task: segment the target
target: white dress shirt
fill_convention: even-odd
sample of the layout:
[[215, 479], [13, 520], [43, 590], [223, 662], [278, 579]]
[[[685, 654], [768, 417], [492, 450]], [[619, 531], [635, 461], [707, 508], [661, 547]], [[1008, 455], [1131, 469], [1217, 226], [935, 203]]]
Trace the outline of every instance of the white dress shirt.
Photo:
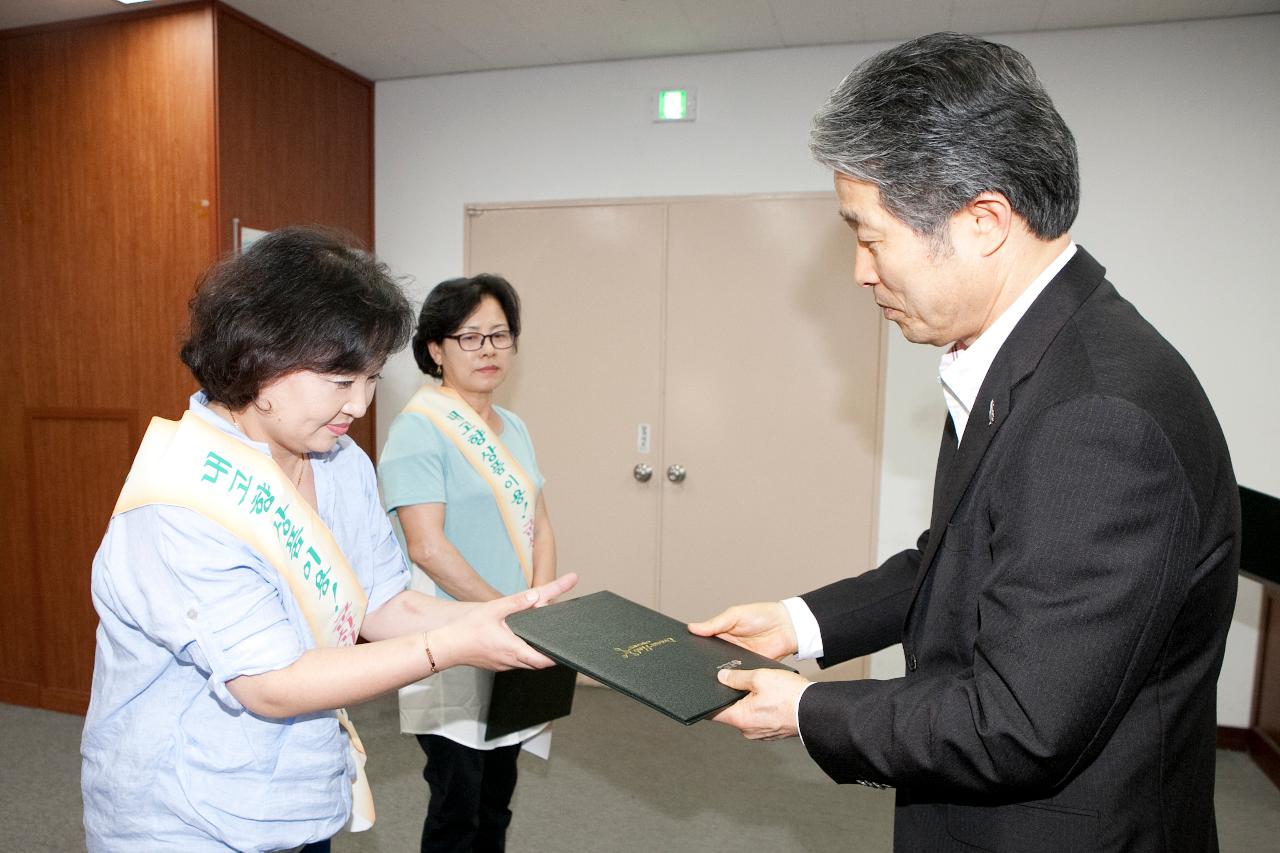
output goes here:
[[968, 348], [961, 348], [955, 343], [942, 355], [939, 367], [939, 381], [956, 433], [958, 446], [963, 435], [978, 393], [997, 354], [1015, 327], [1048, 284], [1074, 255], [1077, 247], [1072, 241]]

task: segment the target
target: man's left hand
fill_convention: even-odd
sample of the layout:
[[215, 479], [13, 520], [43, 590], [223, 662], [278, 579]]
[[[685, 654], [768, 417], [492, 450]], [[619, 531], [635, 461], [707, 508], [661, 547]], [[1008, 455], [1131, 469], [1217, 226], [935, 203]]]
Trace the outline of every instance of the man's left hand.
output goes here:
[[736, 728], [748, 739], [775, 740], [797, 735], [797, 710], [800, 694], [810, 682], [800, 675], [776, 669], [756, 669], [752, 670], [720, 670], [718, 674], [720, 682], [734, 689], [750, 691], [749, 695], [710, 718]]

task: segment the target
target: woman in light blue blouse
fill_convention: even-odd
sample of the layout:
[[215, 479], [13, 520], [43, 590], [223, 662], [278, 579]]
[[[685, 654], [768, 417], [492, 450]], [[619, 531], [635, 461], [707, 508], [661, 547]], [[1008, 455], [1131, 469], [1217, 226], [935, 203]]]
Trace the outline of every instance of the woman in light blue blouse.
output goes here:
[[[492, 395], [505, 379], [520, 331], [520, 302], [510, 283], [496, 275], [448, 280], [433, 288], [423, 306], [411, 349], [422, 371], [441, 384], [428, 380], [393, 423], [378, 469], [386, 507], [396, 519], [410, 559], [426, 573], [415, 572], [414, 585], [447, 600], [486, 602], [556, 579], [555, 543], [541, 487], [543, 483], [526, 426], [515, 414], [494, 404]], [[402, 730], [416, 734], [427, 759], [424, 776], [431, 791], [421, 844], [421, 851], [496, 851], [504, 849], [520, 745], [545, 757], [550, 736], [542, 725], [489, 741], [484, 737], [492, 674], [461, 666], [439, 678], [401, 691]]]
[[510, 633], [503, 618], [572, 587], [572, 578], [482, 606], [447, 602], [407, 590], [408, 568], [378, 499], [371, 461], [344, 433], [370, 404], [382, 364], [409, 336], [412, 311], [383, 265], [332, 236], [305, 229], [282, 229], [206, 273], [191, 303], [190, 334], [181, 355], [201, 386], [180, 422], [152, 421], [93, 565], [92, 595], [100, 619], [92, 692], [82, 740], [84, 820], [89, 851], [262, 851], [322, 849], [343, 825], [364, 826], [373, 820], [363, 776], [363, 748], [341, 709], [459, 664], [494, 669], [549, 666], [551, 662]]

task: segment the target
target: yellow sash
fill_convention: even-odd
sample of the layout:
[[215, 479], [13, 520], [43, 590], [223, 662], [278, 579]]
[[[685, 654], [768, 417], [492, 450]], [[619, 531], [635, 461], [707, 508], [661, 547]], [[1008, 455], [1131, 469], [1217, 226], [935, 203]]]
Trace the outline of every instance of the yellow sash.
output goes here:
[[[144, 505], [159, 504], [186, 507], [216, 522], [267, 560], [285, 581], [306, 620], [317, 647], [353, 646], [368, 605], [366, 594], [324, 522], [271, 458], [222, 432], [188, 410], [178, 422], [153, 417], [115, 507], [113, 517]], [[358, 772], [353, 787], [352, 832], [368, 829], [376, 817], [364, 768], [365, 750], [344, 708], [337, 710], [338, 721], [348, 733]]]
[[521, 467], [497, 435], [492, 433], [485, 422], [453, 389], [428, 383], [422, 386], [409, 401], [404, 410], [422, 415], [434, 424], [457, 448], [492, 490], [512, 546], [518, 558], [527, 583], [533, 585], [533, 546], [535, 513], [538, 491], [536, 483]]

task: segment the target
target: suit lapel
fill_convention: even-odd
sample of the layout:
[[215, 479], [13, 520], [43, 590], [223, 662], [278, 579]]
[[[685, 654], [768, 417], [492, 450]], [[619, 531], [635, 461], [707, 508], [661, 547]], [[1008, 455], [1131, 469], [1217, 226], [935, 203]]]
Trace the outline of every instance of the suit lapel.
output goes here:
[[1012, 390], [1032, 374], [1052, 342], [1073, 314], [1103, 280], [1105, 270], [1079, 246], [1077, 252], [1029, 308], [998, 352], [983, 382], [971, 412], [959, 447], [955, 448], [955, 432], [949, 417], [944, 432], [935, 479], [929, 538], [917, 575], [915, 594], [917, 598], [954, 514], [997, 433], [1012, 412]]
[[935, 477], [933, 506], [929, 539], [917, 579], [917, 590], [928, 570], [954, 513], [995, 435], [1004, 421], [1009, 409], [1009, 382], [1007, 376], [1007, 360], [1002, 349], [986, 375], [967, 422], [963, 438], [958, 448], [955, 447], [954, 428], [948, 418], [948, 427], [944, 432], [943, 445], [950, 443], [953, 449], [945, 469], [940, 451], [940, 465]]
[[948, 412], [945, 421], [939, 451], [934, 483], [931, 515], [930, 538], [933, 539], [932, 531], [937, 529], [938, 522], [943, 515], [942, 509], [945, 502], [946, 493], [945, 484], [957, 451], [957, 440], [953, 422]]

